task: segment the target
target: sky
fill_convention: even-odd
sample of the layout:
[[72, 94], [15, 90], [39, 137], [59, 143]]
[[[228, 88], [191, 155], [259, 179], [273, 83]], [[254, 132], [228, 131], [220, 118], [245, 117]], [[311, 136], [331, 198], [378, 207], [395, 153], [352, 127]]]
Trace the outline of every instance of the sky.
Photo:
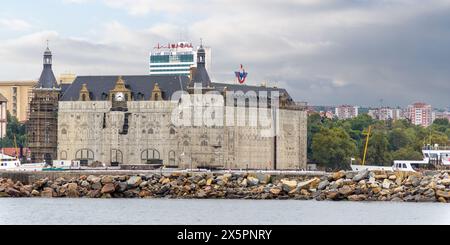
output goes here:
[[234, 73], [242, 63], [249, 74], [247, 83], [252, 85], [266, 83], [270, 86], [286, 87], [294, 99], [314, 105], [327, 105], [350, 104], [365, 106], [404, 106], [419, 101], [427, 102], [438, 108], [450, 107], [450, 0], [210, 0], [16, 0], [2, 2], [0, 9], [0, 80], [29, 80], [38, 78], [42, 68], [42, 55], [48, 39], [52, 51], [55, 74], [69, 72], [81, 75], [143, 75], [148, 73], [149, 54], [156, 44], [187, 40], [198, 46], [201, 38], [204, 44], [212, 48], [212, 65], [210, 76], [214, 82], [235, 82]]

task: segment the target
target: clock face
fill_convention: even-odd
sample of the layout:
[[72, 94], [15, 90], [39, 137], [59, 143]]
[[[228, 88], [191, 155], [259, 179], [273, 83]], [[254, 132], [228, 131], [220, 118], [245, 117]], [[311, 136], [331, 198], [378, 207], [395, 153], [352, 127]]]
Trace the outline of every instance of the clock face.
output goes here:
[[125, 97], [123, 93], [117, 93], [115, 99], [120, 102], [125, 100]]

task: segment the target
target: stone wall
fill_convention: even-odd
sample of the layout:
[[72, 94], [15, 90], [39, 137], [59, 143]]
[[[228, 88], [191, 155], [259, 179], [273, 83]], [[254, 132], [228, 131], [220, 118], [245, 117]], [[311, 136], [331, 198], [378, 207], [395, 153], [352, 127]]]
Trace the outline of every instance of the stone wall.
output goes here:
[[[193, 127], [176, 127], [172, 121], [172, 114], [177, 104], [166, 101], [138, 101], [128, 102], [128, 112], [110, 111], [111, 103], [107, 101], [73, 102], [59, 102], [58, 127], [58, 158], [64, 160], [85, 159], [91, 162], [98, 161], [108, 165], [112, 162], [120, 162], [120, 164], [145, 164], [147, 159], [161, 159], [164, 165], [182, 168], [213, 167], [229, 169], [274, 169], [276, 164], [277, 169], [306, 169], [306, 112], [298, 110], [279, 110], [279, 133], [276, 139], [263, 136], [268, 129], [259, 125], [255, 126]], [[234, 113], [234, 121], [243, 120], [238, 117], [244, 114], [247, 118], [253, 115], [250, 108], [242, 108]], [[129, 128], [127, 134], [122, 134], [126, 113], [130, 113], [129, 118]], [[227, 109], [236, 109], [232, 107], [222, 107], [222, 119], [227, 120]]]

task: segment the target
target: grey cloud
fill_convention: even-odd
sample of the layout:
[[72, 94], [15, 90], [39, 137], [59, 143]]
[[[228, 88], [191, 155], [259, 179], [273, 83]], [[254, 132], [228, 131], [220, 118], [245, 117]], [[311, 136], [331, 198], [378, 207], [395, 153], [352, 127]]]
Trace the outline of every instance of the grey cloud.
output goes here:
[[[211, 76], [216, 81], [234, 82], [233, 72], [242, 62], [250, 73], [249, 82], [256, 84], [263, 82], [287, 87], [295, 99], [313, 104], [341, 104], [378, 105], [380, 98], [391, 105], [405, 105], [418, 100], [426, 101], [438, 107], [449, 106], [448, 95], [450, 88], [449, 77], [450, 49], [448, 44], [450, 40], [450, 6], [447, 0], [430, 0], [424, 5], [422, 1], [412, 0], [383, 1], [341, 0], [324, 1], [300, 0], [272, 1], [266, 0], [236, 1], [213, 0], [202, 4], [181, 0], [170, 3], [186, 7], [186, 11], [180, 12], [176, 15], [169, 15], [167, 23], [150, 24], [147, 29], [137, 30], [118, 21], [105, 24], [96, 34], [78, 39], [56, 36], [57, 41], [51, 46], [55, 53], [55, 70], [60, 71], [70, 70], [80, 74], [143, 74], [147, 72], [148, 53], [155, 44], [178, 40], [180, 32], [186, 32], [186, 38], [196, 42], [202, 37], [213, 50], [213, 68]], [[0, 71], [1, 77], [39, 76], [43, 37], [25, 41], [20, 45], [8, 45], [10, 52], [0, 51], [3, 57], [20, 56], [15, 58], [27, 67], [27, 72], [15, 73], [20, 70], [13, 64], [8, 64], [9, 71]], [[148, 8], [147, 13], [152, 15], [152, 11], [167, 12], [170, 4], [159, 8]], [[187, 19], [192, 20], [189, 27], [184, 27]]]

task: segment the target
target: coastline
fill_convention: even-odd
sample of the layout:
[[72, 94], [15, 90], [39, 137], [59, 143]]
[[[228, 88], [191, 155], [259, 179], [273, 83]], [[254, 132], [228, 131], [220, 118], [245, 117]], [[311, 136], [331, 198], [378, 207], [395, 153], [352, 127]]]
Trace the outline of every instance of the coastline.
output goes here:
[[129, 173], [107, 174], [101, 171], [95, 174], [79, 172], [29, 173], [1, 173], [0, 184], [0, 197], [6, 197], [19, 198], [23, 197], [64, 198], [161, 198], [184, 199], [232, 199], [273, 200], [362, 201], [424, 202], [441, 202], [446, 203], [450, 201], [450, 179], [448, 171], [430, 171], [419, 173], [372, 171], [348, 172], [343, 171], [331, 173], [314, 175], [310, 174], [304, 175], [268, 174], [260, 172], [218, 173], [189, 173], [183, 172], [161, 173]]

